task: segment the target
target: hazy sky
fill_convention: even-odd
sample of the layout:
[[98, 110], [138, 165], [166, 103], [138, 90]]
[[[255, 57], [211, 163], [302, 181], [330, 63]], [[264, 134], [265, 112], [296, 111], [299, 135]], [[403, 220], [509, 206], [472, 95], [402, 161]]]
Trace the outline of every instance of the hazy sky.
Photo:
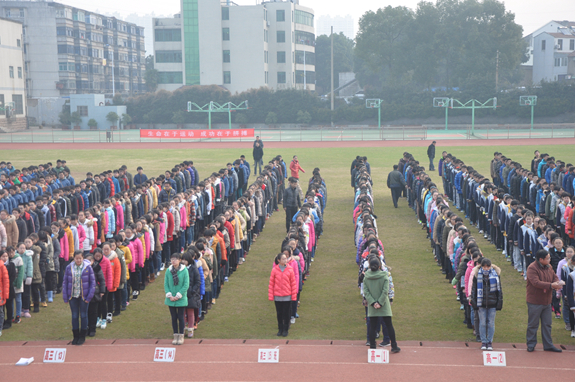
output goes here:
[[[575, 0], [505, 0], [506, 9], [515, 13], [517, 23], [523, 26], [525, 36], [550, 20], [568, 20], [575, 21]], [[85, 0], [59, 0], [59, 2], [94, 11], [98, 9], [101, 13], [109, 13], [118, 12], [124, 16], [135, 12], [141, 14], [154, 13], [160, 15], [170, 15], [179, 12], [180, 0], [164, 0], [160, 2], [145, 0], [100, 0], [96, 2]], [[361, 15], [369, 10], [374, 10], [388, 5], [395, 6], [402, 5], [415, 9], [419, 0], [361, 0], [355, 1], [313, 0], [300, 0], [301, 5], [313, 8], [316, 16], [327, 15], [333, 16], [351, 14], [356, 24]], [[256, 0], [234, 0], [235, 3], [242, 5], [251, 5], [256, 4]]]

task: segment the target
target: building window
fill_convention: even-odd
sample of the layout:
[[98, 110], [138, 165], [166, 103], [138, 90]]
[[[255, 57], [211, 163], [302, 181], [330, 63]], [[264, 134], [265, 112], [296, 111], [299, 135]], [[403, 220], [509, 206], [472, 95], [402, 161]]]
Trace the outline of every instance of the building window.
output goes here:
[[[311, 71], [305, 71], [305, 79], [306, 85], [309, 84], [315, 84], [315, 72]], [[304, 71], [302, 70], [296, 70], [295, 75], [295, 82], [303, 84], [304, 82]]]
[[301, 24], [313, 27], [314, 25], [314, 15], [310, 13], [295, 9], [295, 23]]
[[156, 51], [155, 57], [156, 63], [181, 63], [182, 61], [182, 52], [180, 51]]
[[276, 21], [279, 22], [284, 22], [285, 20], [285, 10], [276, 10]]
[[230, 63], [230, 50], [224, 50], [223, 53], [223, 62], [226, 63]]
[[541, 43], [541, 50], [544, 51], [545, 51], [546, 47], [546, 40], [542, 40]]
[[266, 29], [264, 29], [264, 42], [268, 42], [268, 30]]
[[183, 76], [182, 72], [158, 72], [158, 83], [161, 84], [182, 84], [183, 82]]
[[295, 63], [300, 64], [315, 65], [315, 53], [311, 52], [302, 51], [296, 50], [295, 53]]
[[554, 65], [555, 67], [559, 67], [560, 65], [560, 60], [562, 59], [558, 58], [555, 58], [554, 61]]
[[285, 31], [277, 31], [277, 43], [284, 43], [285, 41]]
[[268, 63], [268, 51], [264, 51], [264, 63]]
[[286, 72], [278, 72], [277, 75], [277, 83], [280, 84], [285, 84], [286, 82]]
[[229, 7], [222, 7], [222, 20], [229, 20]]
[[230, 39], [230, 33], [229, 28], [222, 28], [222, 39], [225, 41], [229, 41]]
[[17, 70], [18, 68], [18, 78], [22, 79], [22, 67], [18, 67]]
[[226, 84], [230, 84], [231, 82], [231, 72], [229, 71], [224, 71], [223, 74], [223, 83]]
[[24, 9], [20, 9], [19, 12], [20, 18], [24, 18]]
[[19, 39], [17, 39], [17, 47], [21, 47], [21, 40]]
[[24, 114], [23, 105], [23, 96], [21, 95], [12, 94], [12, 101], [15, 103], [15, 107], [14, 114], [19, 115], [20, 115]]
[[4, 107], [4, 95], [2, 94], [0, 94], [0, 106]]
[[311, 46], [315, 46], [315, 36], [313, 33], [305, 32], [297, 30], [296, 32], [295, 30], [295, 43], [298, 44], [306, 45]]
[[156, 29], [155, 32], [155, 41], [181, 41], [181, 29]]
[[14, 70], [13, 66], [9, 66], [9, 76], [10, 78], [14, 78]]
[[[285, 63], [286, 61], [286, 56], [285, 51], [278, 51], [277, 54], [277, 63]], [[285, 77], [285, 72], [284, 75]]]
[[570, 48], [568, 48], [572, 51], [575, 50], [575, 39], [571, 39], [570, 42]]
[[264, 74], [264, 81], [267, 85], [268, 81], [268, 71], [265, 71]]
[[558, 50], [563, 50], [563, 39], [559, 39], [557, 40], [558, 42]]
[[88, 115], [88, 106], [77, 106], [77, 111], [80, 115], [82, 117], [87, 117]]

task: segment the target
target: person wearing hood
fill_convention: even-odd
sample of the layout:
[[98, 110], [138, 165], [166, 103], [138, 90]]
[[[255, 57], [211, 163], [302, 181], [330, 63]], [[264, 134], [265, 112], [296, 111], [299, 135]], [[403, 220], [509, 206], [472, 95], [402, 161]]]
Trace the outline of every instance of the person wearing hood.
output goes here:
[[492, 345], [495, 328], [495, 321], [496, 311], [502, 310], [503, 301], [503, 297], [500, 276], [501, 271], [500, 268], [492, 264], [490, 260], [486, 258], [482, 258], [480, 265], [476, 266], [473, 271], [473, 282], [470, 301], [473, 308], [479, 314], [479, 329], [482, 345], [481, 350], [494, 350]]
[[368, 317], [370, 317], [370, 333], [369, 337], [370, 345], [370, 349], [376, 349], [376, 343], [375, 339], [376, 335], [377, 325], [379, 321], [378, 317], [382, 317], [388, 332], [391, 343], [391, 353], [397, 353], [401, 350], [397, 345], [395, 331], [392, 322], [392, 314], [391, 305], [389, 299], [389, 278], [388, 273], [381, 270], [381, 263], [380, 259], [376, 257], [372, 257], [369, 262], [369, 270], [366, 271], [363, 282], [363, 293], [368, 306]]
[[188, 305], [188, 291], [190, 283], [189, 272], [185, 265], [182, 262], [182, 258], [180, 253], [173, 253], [170, 258], [171, 265], [169, 266], [164, 279], [165, 303], [169, 308], [172, 320], [172, 327], [174, 335], [172, 345], [182, 345], [184, 342], [184, 312]]
[[89, 304], [94, 295], [96, 283], [93, 270], [89, 261], [84, 259], [81, 251], [75, 251], [72, 262], [67, 266], [64, 277], [63, 288], [63, 301], [70, 306], [72, 318], [72, 329], [74, 338], [72, 342], [73, 345], [82, 345], [85, 341], [88, 324], [88, 314]]
[[15, 217], [13, 215], [9, 215], [7, 210], [2, 210], [0, 213], [0, 219], [5, 229], [6, 237], [6, 242], [2, 241], [2, 246], [7, 247], [9, 246], [16, 247], [18, 243], [19, 232]]

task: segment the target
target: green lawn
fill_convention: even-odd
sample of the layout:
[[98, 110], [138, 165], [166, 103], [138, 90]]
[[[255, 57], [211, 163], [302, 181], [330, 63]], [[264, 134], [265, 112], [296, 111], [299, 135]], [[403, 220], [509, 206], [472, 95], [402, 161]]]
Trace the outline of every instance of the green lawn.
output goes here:
[[[313, 167], [319, 167], [328, 186], [328, 205], [325, 215], [324, 234], [319, 242], [318, 253], [301, 296], [300, 318], [290, 331], [290, 338], [360, 340], [365, 338], [364, 313], [357, 287], [357, 272], [351, 215], [353, 200], [348, 168], [356, 155], [368, 155], [374, 181], [375, 211], [377, 215], [380, 237], [385, 247], [386, 259], [391, 267], [395, 285], [394, 319], [398, 340], [438, 340], [461, 341], [473, 339], [472, 332], [462, 324], [463, 317], [453, 289], [435, 264], [425, 232], [421, 230], [413, 213], [402, 198], [399, 209], [393, 208], [385, 181], [388, 172], [406, 150], [412, 152], [423, 163], [427, 163], [426, 148], [382, 148], [266, 149], [266, 158], [280, 153], [287, 159], [296, 154], [307, 173], [302, 179], [307, 179]], [[273, 259], [285, 234], [285, 216], [280, 211], [267, 221], [266, 228], [253, 247], [247, 261], [224, 287], [220, 298], [196, 332], [197, 338], [275, 338], [275, 308], [267, 299], [267, 285]], [[82, 179], [85, 172], [112, 169], [125, 163], [131, 170], [141, 164], [149, 176], [162, 173], [176, 162], [193, 159], [202, 177], [242, 154], [251, 157], [249, 150], [153, 150], [31, 151], [6, 151], [3, 159], [13, 161], [18, 167], [65, 158], [76, 179]], [[147, 288], [135, 302], [104, 331], [98, 331], [96, 338], [168, 338], [172, 335], [168, 310], [163, 304], [163, 277]], [[495, 342], [521, 342], [525, 341], [526, 315], [524, 281], [494, 248], [481, 239], [483, 253], [503, 269], [502, 278], [505, 300], [503, 311], [497, 314]], [[58, 294], [57, 300], [39, 313], [3, 333], [2, 340], [66, 339], [70, 337], [70, 313]], [[487, 176], [492, 152], [497, 150], [528, 166], [535, 148], [549, 152], [558, 158], [569, 159], [570, 146], [559, 145], [550, 147], [534, 146], [452, 148], [448, 150]], [[563, 321], [554, 320], [554, 342], [573, 343], [563, 328]]]

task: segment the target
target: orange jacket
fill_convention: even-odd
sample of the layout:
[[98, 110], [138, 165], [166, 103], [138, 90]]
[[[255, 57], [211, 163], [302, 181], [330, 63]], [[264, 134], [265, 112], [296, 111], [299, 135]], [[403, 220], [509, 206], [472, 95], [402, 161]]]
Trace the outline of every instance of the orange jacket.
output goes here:
[[110, 261], [110, 265], [112, 270], [113, 278], [113, 284], [107, 288], [109, 292], [115, 292], [118, 288], [120, 283], [121, 277], [121, 264], [119, 259], [115, 253], [116, 252], [113, 252], [109, 259]]
[[0, 261], [0, 307], [6, 304], [6, 302], [9, 297], [10, 291], [10, 287], [11, 287], [8, 273], [7, 269], [1, 259]]
[[291, 171], [291, 176], [295, 178], [299, 179], [299, 171], [301, 171], [304, 173], [305, 173], [304, 169], [300, 166], [299, 161], [293, 160], [292, 160], [289, 167]]

